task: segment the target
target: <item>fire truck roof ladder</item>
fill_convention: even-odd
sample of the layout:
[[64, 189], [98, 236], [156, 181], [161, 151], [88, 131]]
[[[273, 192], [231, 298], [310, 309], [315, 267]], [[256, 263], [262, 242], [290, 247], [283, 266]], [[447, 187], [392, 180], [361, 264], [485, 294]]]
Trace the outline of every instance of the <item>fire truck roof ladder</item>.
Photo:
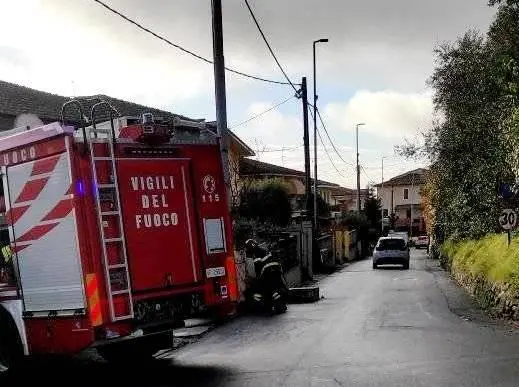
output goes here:
[[67, 125], [66, 124], [65, 113], [68, 107], [76, 106], [78, 112], [80, 116], [79, 119], [79, 125], [82, 130], [83, 137], [83, 141], [85, 145], [84, 154], [86, 154], [87, 150], [86, 148], [87, 140], [86, 130], [85, 125], [85, 121], [88, 121], [88, 118], [84, 114], [82, 106], [79, 100], [71, 99], [63, 104], [61, 110], [61, 121], [63, 126]]
[[[126, 243], [124, 236], [120, 197], [119, 192], [115, 156], [115, 133], [111, 105], [105, 102], [98, 102], [92, 108], [91, 113], [92, 131], [88, 133], [89, 146], [91, 157], [92, 173], [96, 190], [95, 194], [102, 248], [103, 258], [107, 287], [108, 299], [112, 322], [133, 318], [133, 304], [131, 292]], [[96, 110], [104, 105], [110, 109], [110, 129], [96, 129]], [[107, 218], [116, 218], [120, 236], [107, 238], [103, 226]], [[112, 193], [117, 208], [104, 212], [101, 202], [101, 191], [112, 191]], [[110, 183], [99, 183], [97, 169], [98, 163], [110, 168], [112, 180]], [[107, 135], [97, 141], [106, 144], [109, 157], [96, 155], [100, 149], [106, 150], [105, 146], [96, 147], [93, 142], [97, 137], [97, 133]], [[108, 247], [118, 246], [119, 262], [111, 263], [108, 256]], [[116, 309], [116, 304], [121, 306], [121, 300], [126, 306], [122, 314]], [[121, 279], [123, 277], [114, 290], [114, 283]]]

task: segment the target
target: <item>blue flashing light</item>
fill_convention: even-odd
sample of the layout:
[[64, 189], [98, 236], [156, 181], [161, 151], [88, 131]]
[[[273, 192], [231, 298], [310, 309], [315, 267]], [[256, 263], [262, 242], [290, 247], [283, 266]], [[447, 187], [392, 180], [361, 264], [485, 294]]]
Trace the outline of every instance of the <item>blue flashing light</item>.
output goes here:
[[84, 196], [85, 193], [84, 186], [83, 182], [80, 180], [79, 179], [76, 183], [76, 190], [79, 196]]

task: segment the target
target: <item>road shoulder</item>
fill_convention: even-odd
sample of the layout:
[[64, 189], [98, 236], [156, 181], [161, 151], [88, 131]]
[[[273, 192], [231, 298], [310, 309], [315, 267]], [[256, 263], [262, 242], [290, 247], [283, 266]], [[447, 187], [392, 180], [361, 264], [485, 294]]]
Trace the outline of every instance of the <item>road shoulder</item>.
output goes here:
[[519, 335], [519, 326], [510, 321], [503, 319], [495, 318], [489, 315], [485, 310], [481, 308], [476, 299], [467, 292], [464, 288], [460, 287], [447, 271], [441, 267], [438, 260], [429, 258], [425, 260], [425, 270], [433, 275], [435, 283], [445, 298], [449, 310], [464, 321], [468, 321], [495, 328], [504, 329]]

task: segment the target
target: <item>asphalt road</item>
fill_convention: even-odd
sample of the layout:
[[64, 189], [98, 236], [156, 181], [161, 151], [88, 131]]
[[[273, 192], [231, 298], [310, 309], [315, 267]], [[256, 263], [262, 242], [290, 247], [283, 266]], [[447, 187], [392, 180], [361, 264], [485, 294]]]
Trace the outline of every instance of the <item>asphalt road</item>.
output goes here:
[[[316, 304], [290, 305], [287, 314], [273, 317], [245, 316], [217, 328], [195, 343], [178, 350], [165, 359], [136, 367], [117, 367], [101, 363], [84, 365], [69, 362], [58, 368], [72, 373], [67, 385], [176, 386], [376, 386], [392, 387], [413, 386], [485, 386], [519, 386], [519, 333], [508, 324], [493, 321], [475, 307], [470, 298], [452, 283], [445, 273], [438, 269], [435, 261], [427, 260], [424, 253], [412, 251], [411, 270], [389, 269], [372, 270], [370, 260], [355, 263], [321, 280], [322, 300]], [[38, 381], [56, 382], [56, 365], [40, 366], [33, 374], [39, 373]]]

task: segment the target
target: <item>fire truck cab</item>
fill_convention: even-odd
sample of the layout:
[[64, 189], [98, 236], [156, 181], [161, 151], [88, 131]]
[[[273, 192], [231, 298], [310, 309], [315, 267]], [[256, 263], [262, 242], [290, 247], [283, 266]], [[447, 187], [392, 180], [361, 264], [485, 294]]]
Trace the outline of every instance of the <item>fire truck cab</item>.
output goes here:
[[[0, 371], [25, 354], [52, 353], [75, 353], [94, 346], [106, 357], [120, 356], [132, 346], [131, 355], [151, 355], [158, 350], [172, 346], [172, 328], [182, 326], [185, 318], [208, 309], [226, 313], [232, 310], [237, 294], [230, 216], [227, 202], [218, 138], [203, 122], [175, 120], [158, 121], [148, 114], [138, 117], [113, 117], [113, 107], [101, 101], [92, 108], [89, 126], [76, 128], [58, 122], [34, 128], [17, 128], [0, 134], [0, 161], [2, 182], [0, 191]], [[71, 100], [64, 109], [76, 108], [84, 116], [81, 103]], [[101, 110], [105, 120], [96, 117]]]

